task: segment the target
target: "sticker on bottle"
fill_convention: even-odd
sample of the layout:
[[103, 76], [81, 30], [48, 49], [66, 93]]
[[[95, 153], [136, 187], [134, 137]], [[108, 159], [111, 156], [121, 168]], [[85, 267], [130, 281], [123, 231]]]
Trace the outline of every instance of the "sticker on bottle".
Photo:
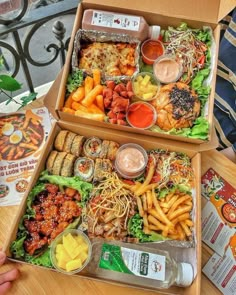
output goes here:
[[135, 250], [108, 244], [103, 244], [102, 249], [102, 253], [100, 258], [99, 267], [105, 269], [134, 275], [147, 278], [152, 279], [163, 281], [165, 280], [165, 269], [166, 257], [162, 255]]
[[139, 30], [140, 22], [140, 17], [136, 16], [130, 16], [119, 14], [115, 14], [97, 11], [94, 11], [93, 14], [91, 24], [95, 26], [107, 27], [112, 28], [126, 30], [137, 31]]

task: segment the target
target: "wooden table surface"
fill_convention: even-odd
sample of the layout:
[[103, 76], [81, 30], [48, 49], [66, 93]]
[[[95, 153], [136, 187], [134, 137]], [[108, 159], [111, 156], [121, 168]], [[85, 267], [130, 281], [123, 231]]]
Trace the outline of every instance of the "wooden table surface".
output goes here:
[[[79, 294], [88, 295], [94, 294], [103, 295], [109, 294], [116, 295], [142, 295], [154, 293], [159, 294], [156, 292], [147, 291], [100, 282], [93, 280], [76, 277], [68, 276], [48, 270], [25, 264], [13, 263], [8, 261], [1, 269], [0, 272], [6, 271], [10, 269], [14, 266], [18, 267], [21, 273], [21, 277], [13, 285], [12, 290], [7, 294], [22, 295], [41, 295], [45, 294], [49, 295], [54, 294], [60, 295], [65, 294], [75, 295]], [[231, 184], [236, 188], [236, 165], [234, 164], [218, 152], [213, 150], [202, 153], [202, 175], [210, 168], [214, 169]], [[17, 212], [18, 206], [11, 206], [9, 207], [0, 207], [0, 248], [3, 244], [6, 236], [9, 232], [15, 216]], [[202, 273], [201, 295], [217, 295], [221, 293]], [[202, 266], [206, 263], [213, 252], [206, 245], [202, 244]], [[40, 100], [33, 103], [30, 107], [38, 107], [42, 105], [42, 101]], [[204, 199], [202, 197], [202, 203], [204, 203]]]

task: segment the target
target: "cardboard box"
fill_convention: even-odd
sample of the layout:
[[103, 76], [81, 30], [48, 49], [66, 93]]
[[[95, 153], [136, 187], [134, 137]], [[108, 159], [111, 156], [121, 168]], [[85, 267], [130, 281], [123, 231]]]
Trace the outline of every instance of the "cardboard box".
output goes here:
[[[162, 292], [166, 294], [200, 294], [201, 268], [201, 235], [200, 224], [201, 216], [200, 193], [200, 154], [194, 150], [189, 148], [188, 144], [179, 142], [173, 146], [173, 142], [165, 139], [159, 139], [158, 143], [153, 141], [152, 137], [141, 135], [137, 138], [136, 134], [132, 134], [121, 131], [115, 131], [110, 129], [106, 129], [98, 127], [96, 130], [96, 135], [102, 139], [112, 140], [116, 137], [116, 141], [122, 144], [130, 142], [136, 143], [142, 145], [146, 150], [157, 148], [166, 149], [173, 151], [185, 152], [191, 159], [196, 179], [196, 185], [195, 215], [194, 220], [195, 226], [196, 244], [195, 248], [185, 249], [179, 248], [183, 259], [192, 259], [191, 263], [195, 265], [195, 271], [197, 275], [192, 285], [185, 289], [177, 287], [172, 287]], [[29, 193], [35, 185], [40, 174], [45, 168], [45, 162], [49, 154], [53, 147], [54, 140], [56, 136], [61, 129], [65, 129], [88, 137], [95, 135], [93, 126], [78, 124], [74, 124], [66, 122], [55, 122], [48, 139], [44, 147], [34, 174], [22, 201], [17, 215], [14, 221], [10, 232], [5, 244], [4, 248], [10, 260], [19, 261], [11, 258], [10, 247], [12, 241], [15, 240], [20, 220], [24, 213], [26, 208], [26, 201]], [[116, 283], [121, 283], [116, 280], [116, 274], [114, 271], [114, 275], [105, 281]], [[85, 276], [83, 277], [98, 279], [92, 273], [77, 274]], [[146, 284], [142, 286], [145, 289], [158, 290]], [[129, 282], [129, 286], [137, 287], [130, 282]], [[196, 256], [196, 261], [192, 258]], [[176, 247], [174, 251], [178, 250]]]
[[[73, 44], [75, 35], [77, 31], [81, 26], [82, 17], [84, 9], [97, 9], [143, 16], [150, 25], [158, 24], [163, 28], [167, 28], [167, 26], [178, 26], [181, 21], [185, 21], [190, 26], [194, 28], [201, 28], [204, 26], [209, 26], [213, 29], [216, 46], [216, 50], [215, 59], [212, 66], [213, 74], [211, 86], [212, 89], [209, 100], [206, 106], [206, 116], [209, 122], [210, 127], [209, 136], [209, 144], [213, 139], [214, 135], [213, 126], [213, 116], [214, 94], [216, 75], [216, 70], [218, 54], [218, 48], [220, 31], [220, 27], [217, 22], [232, 9], [234, 8], [235, 0], [229, 0], [225, 1], [221, 0], [201, 1], [169, 1], [168, 2], [160, 0], [156, 1], [149, 0], [145, 1], [136, 1], [134, 6], [124, 0], [103, 1], [89, 0], [83, 0], [78, 8], [66, 61], [59, 90], [58, 97], [47, 97], [47, 100], [50, 100], [56, 110], [55, 115], [58, 119], [69, 122], [74, 122], [119, 130], [152, 136], [193, 143], [197, 145], [202, 145], [201, 150], [205, 150], [203, 145], [207, 142], [199, 139], [193, 139], [181, 136], [164, 134], [145, 130], [141, 130], [125, 126], [121, 126], [103, 122], [99, 122], [64, 113], [61, 110], [64, 104], [65, 96], [65, 87], [68, 75], [71, 69], [71, 58], [73, 50]], [[213, 143], [212, 147], [216, 147]]]

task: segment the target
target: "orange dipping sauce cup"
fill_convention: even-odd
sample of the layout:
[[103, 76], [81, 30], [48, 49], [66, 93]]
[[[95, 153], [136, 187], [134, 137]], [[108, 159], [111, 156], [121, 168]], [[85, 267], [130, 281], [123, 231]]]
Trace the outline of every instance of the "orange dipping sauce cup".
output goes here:
[[162, 42], [158, 40], [153, 40], [149, 39], [145, 41], [144, 41], [141, 46], [141, 52], [142, 58], [144, 63], [151, 65], [155, 62], [154, 61], [162, 55], [164, 54], [164, 46]]

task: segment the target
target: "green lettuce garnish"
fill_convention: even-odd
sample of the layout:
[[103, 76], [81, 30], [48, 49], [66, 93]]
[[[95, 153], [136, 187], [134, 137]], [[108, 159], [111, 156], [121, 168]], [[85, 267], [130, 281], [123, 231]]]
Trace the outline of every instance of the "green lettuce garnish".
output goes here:
[[163, 241], [168, 239], [166, 238], [161, 235], [157, 233], [152, 232], [151, 234], [145, 234], [143, 231], [143, 220], [141, 216], [137, 213], [132, 217], [131, 217], [128, 223], [128, 231], [131, 236], [138, 238], [140, 242], [148, 242]]
[[195, 120], [194, 125], [191, 130], [191, 135], [190, 133], [189, 137], [199, 139], [206, 140], [208, 138], [209, 128], [209, 123], [205, 118], [201, 117], [200, 117]]
[[81, 86], [81, 85], [83, 81], [83, 71], [78, 69], [76, 71], [70, 74], [69, 75], [67, 80], [66, 89], [68, 93], [72, 93], [74, 91], [80, 86]]
[[81, 205], [83, 205], [84, 206], [90, 195], [93, 185], [80, 179], [81, 178], [77, 176], [71, 177], [67, 177], [55, 175], [49, 175], [47, 170], [46, 170], [41, 173], [40, 178], [39, 180], [43, 182], [44, 181], [63, 187], [63, 186], [75, 189], [75, 190], [79, 191], [79, 192], [81, 196]]
[[41, 254], [42, 255], [37, 256], [25, 255], [25, 261], [35, 265], [42, 266], [50, 268], [54, 267], [53, 266], [50, 257], [50, 248], [46, 248], [48, 249]]
[[10, 247], [11, 252], [15, 258], [23, 258], [25, 255], [24, 245], [23, 245], [26, 238], [26, 235], [19, 239], [15, 239], [17, 240], [13, 241]]

